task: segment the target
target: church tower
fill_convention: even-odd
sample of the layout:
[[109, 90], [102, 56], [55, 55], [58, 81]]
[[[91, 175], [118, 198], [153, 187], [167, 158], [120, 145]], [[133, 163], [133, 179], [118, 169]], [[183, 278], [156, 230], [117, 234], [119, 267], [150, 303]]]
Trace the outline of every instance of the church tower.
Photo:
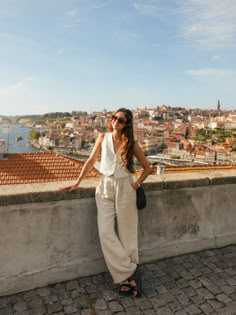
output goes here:
[[220, 111], [220, 100], [218, 100], [217, 105], [217, 110]]

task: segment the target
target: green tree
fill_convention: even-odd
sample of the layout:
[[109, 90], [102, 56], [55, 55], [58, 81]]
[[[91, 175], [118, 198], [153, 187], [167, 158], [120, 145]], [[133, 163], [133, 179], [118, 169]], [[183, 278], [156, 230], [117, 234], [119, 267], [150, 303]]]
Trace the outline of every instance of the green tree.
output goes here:
[[232, 146], [232, 150], [235, 151], [236, 151], [236, 144], [233, 144]]
[[37, 131], [33, 129], [29, 131], [29, 137], [33, 139], [38, 140], [41, 135], [40, 132]]

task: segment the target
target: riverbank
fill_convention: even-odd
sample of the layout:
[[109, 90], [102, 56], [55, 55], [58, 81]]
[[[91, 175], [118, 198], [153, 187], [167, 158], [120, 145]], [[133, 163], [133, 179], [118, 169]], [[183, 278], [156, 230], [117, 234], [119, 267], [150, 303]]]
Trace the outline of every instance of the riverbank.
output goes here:
[[8, 153], [19, 153], [30, 152], [34, 152], [39, 151], [37, 150], [40, 149], [35, 146], [31, 145], [31, 144], [28, 139], [29, 139], [29, 133], [30, 129], [22, 125], [18, 124], [0, 124], [0, 138], [5, 140], [5, 151]]

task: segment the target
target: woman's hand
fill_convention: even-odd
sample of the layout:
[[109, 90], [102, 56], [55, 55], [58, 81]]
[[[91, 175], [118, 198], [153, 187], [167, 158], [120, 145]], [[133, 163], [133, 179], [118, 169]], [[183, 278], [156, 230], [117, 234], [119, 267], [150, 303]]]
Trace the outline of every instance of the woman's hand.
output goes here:
[[75, 190], [73, 189], [77, 188], [78, 185], [74, 184], [74, 185], [63, 186], [59, 188], [59, 190], [63, 190], [70, 191]]
[[140, 186], [138, 182], [136, 181], [137, 182], [133, 182], [131, 185], [134, 190], [138, 190], [136, 189]]

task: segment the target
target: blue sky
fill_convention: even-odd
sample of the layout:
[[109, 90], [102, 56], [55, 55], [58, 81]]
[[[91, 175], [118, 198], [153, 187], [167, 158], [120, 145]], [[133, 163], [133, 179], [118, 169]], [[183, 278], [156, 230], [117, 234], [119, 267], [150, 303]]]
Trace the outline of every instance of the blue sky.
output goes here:
[[220, 99], [222, 109], [236, 109], [236, 0], [94, 0], [0, 0], [0, 114], [5, 115], [41, 114], [56, 111], [85, 110], [89, 112], [103, 109], [114, 110], [122, 105], [128, 108], [147, 107], [155, 107], [161, 104], [191, 108], [216, 108], [217, 100]]

